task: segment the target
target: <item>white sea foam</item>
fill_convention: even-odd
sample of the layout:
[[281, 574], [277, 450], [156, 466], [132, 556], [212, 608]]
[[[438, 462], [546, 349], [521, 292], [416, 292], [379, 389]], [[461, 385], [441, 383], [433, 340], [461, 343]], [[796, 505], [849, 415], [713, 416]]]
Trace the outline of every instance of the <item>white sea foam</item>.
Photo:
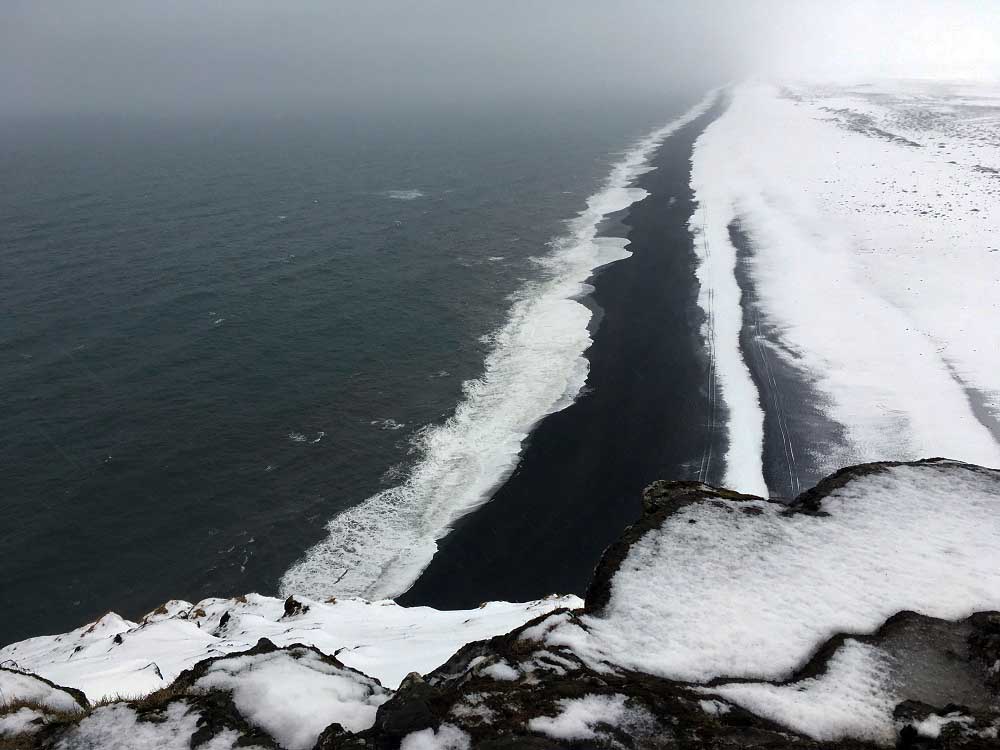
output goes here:
[[389, 190], [384, 193], [385, 196], [393, 199], [409, 201], [424, 197], [424, 193], [419, 190], [413, 189], [403, 189], [399, 190]]
[[287, 436], [290, 441], [297, 443], [319, 443], [326, 434], [323, 430], [316, 433], [314, 438], [310, 438], [305, 434], [292, 431]]
[[577, 300], [587, 289], [585, 282], [597, 267], [628, 257], [625, 240], [596, 237], [601, 220], [645, 197], [647, 192], [630, 186], [634, 179], [648, 169], [647, 158], [664, 139], [708, 110], [717, 95], [713, 92], [684, 115], [641, 139], [616, 163], [601, 189], [589, 198], [585, 209], [569, 223], [567, 233], [553, 242], [551, 254], [541, 259], [546, 278], [528, 285], [516, 300], [503, 327], [495, 333], [482, 377], [464, 383], [464, 397], [446, 423], [424, 431], [417, 438], [422, 457], [403, 484], [384, 491], [333, 518], [327, 526], [329, 536], [306, 553], [282, 578], [281, 591], [316, 597], [332, 595], [358, 595], [372, 598], [396, 596], [409, 588], [437, 551], [436, 540], [447, 534], [454, 521], [478, 507], [516, 465], [522, 443], [534, 425], [546, 415], [569, 405], [587, 380], [588, 363], [583, 355], [592, 342], [587, 327], [592, 312]]
[[396, 431], [406, 427], [405, 423], [402, 423], [390, 418], [371, 420], [370, 424], [383, 430]]

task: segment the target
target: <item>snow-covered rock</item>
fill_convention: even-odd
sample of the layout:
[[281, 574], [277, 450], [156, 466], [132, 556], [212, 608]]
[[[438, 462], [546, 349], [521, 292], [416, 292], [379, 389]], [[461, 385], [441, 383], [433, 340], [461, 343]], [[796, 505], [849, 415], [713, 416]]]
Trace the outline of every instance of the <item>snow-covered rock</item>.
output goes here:
[[42, 746], [65, 750], [185, 750], [196, 747], [200, 750], [263, 750], [275, 747], [269, 742], [265, 745], [246, 743], [240, 731], [232, 728], [220, 728], [218, 732], [208, 732], [203, 742], [197, 739], [200, 728], [205, 724], [205, 717], [197, 708], [183, 701], [174, 701], [160, 710], [141, 712], [131, 705], [119, 703], [98, 707], [81, 721]]
[[377, 707], [392, 695], [375, 680], [345, 666], [336, 659], [310, 647], [292, 646], [280, 649], [263, 639], [254, 649], [205, 661], [178, 679], [178, 687], [195, 694], [212, 691], [229, 692], [236, 708], [247, 721], [266, 732], [288, 750], [305, 750], [312, 747], [321, 733], [331, 725], [336, 724], [351, 733], [363, 731], [374, 724]]
[[837, 633], [871, 633], [896, 612], [908, 609], [943, 619], [961, 619], [981, 610], [1000, 610], [1000, 472], [951, 461], [938, 460], [908, 465], [871, 465], [831, 479], [789, 506], [752, 497], [705, 492], [698, 486], [655, 485], [647, 491], [647, 502], [655, 504], [661, 488], [665, 503], [660, 512], [647, 516], [648, 531], [617, 546], [622, 552], [611, 580], [605, 603], [581, 619], [583, 626], [559, 623], [545, 635], [546, 644], [567, 646], [591, 661], [647, 672], [671, 679], [702, 682], [717, 678], [785, 679], [806, 662], [816, 649]]
[[602, 727], [626, 729], [631, 735], [636, 733], [637, 725], [655, 723], [645, 709], [629, 709], [626, 696], [618, 694], [604, 695], [591, 694], [576, 699], [563, 699], [558, 702], [559, 713], [553, 717], [543, 716], [535, 717], [528, 722], [528, 729], [557, 739], [570, 740], [588, 740], [600, 737]]
[[40, 710], [23, 706], [17, 709], [0, 714], [0, 739], [20, 735], [32, 734], [40, 730], [48, 719], [48, 714]]
[[888, 661], [885, 654], [877, 648], [851, 639], [831, 659], [822, 675], [787, 684], [776, 684], [757, 682], [733, 683], [710, 688], [711, 692], [743, 707], [752, 712], [819, 740], [834, 740], [849, 736], [890, 744], [896, 739], [892, 712], [899, 701], [894, 693]]
[[71, 713], [81, 712], [89, 706], [84, 695], [79, 691], [65, 688], [37, 675], [6, 667], [0, 667], [0, 708], [17, 704], [30, 704], [35, 707], [56, 712]]
[[207, 658], [248, 650], [264, 637], [279, 646], [298, 644], [312, 646], [394, 689], [408, 672], [428, 672], [447, 660], [462, 644], [504, 633], [533, 618], [557, 608], [575, 608], [583, 603], [578, 597], [566, 596], [525, 603], [491, 602], [469, 611], [441, 611], [423, 607], [404, 608], [389, 600], [370, 602], [359, 599], [344, 599], [325, 602], [286, 600], [253, 594], [233, 599], [207, 599], [196, 604], [174, 600], [134, 623], [111, 613], [92, 623], [62, 635], [36, 637], [0, 648], [0, 660], [85, 692], [91, 700], [117, 696], [138, 697], [169, 685], [182, 671]]

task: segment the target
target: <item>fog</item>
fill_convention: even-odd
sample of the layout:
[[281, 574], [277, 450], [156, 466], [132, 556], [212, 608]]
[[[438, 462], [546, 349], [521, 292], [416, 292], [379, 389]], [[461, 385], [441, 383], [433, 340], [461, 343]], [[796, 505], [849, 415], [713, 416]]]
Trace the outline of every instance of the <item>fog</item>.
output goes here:
[[995, 0], [845, 0], [833, 3], [810, 0], [707, 0], [703, 2], [636, 0], [504, 0], [370, 0], [365, 2], [246, 0], [4, 0], [0, 9], [0, 106], [3, 114], [238, 111], [439, 107], [465, 108], [563, 100], [597, 103], [691, 91], [747, 76], [835, 78], [880, 76], [992, 78], [1000, 72], [1000, 3]]

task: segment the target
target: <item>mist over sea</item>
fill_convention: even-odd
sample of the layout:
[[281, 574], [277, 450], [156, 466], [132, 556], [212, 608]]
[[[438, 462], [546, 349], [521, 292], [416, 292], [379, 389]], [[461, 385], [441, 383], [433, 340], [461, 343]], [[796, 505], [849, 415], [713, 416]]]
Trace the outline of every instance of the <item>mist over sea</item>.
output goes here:
[[232, 118], [34, 118], [0, 123], [0, 353], [0, 502], [6, 522], [0, 528], [4, 601], [11, 604], [0, 623], [0, 643], [77, 626], [111, 608], [133, 618], [169, 599], [276, 592], [281, 574], [325, 534], [324, 524], [338, 512], [404, 480], [416, 460], [420, 431], [448, 418], [462, 398], [462, 382], [478, 376], [514, 298], [545, 272], [537, 261], [605, 179], [611, 166], [635, 139], [681, 113], [695, 98], [666, 96], [630, 106], [550, 107], [470, 113]]

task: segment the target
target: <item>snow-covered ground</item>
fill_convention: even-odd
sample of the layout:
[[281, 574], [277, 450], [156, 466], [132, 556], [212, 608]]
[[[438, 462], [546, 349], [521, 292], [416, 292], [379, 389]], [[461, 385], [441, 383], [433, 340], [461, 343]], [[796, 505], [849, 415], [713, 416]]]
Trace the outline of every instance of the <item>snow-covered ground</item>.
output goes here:
[[[97, 708], [61, 739], [57, 746], [59, 750], [137, 750], [155, 747], [159, 750], [189, 750], [192, 745], [192, 738], [198, 730], [201, 715], [182, 701], [171, 705], [157, 717], [156, 721], [142, 720], [134, 709], [124, 704], [118, 703]], [[258, 746], [238, 744], [239, 734], [232, 730], [223, 730], [206, 743], [200, 745], [200, 750], [263, 750]]]
[[786, 680], [826, 641], [838, 633], [872, 633], [896, 612], [907, 610], [948, 620], [962, 619], [977, 611], [1000, 610], [1000, 474], [949, 462], [899, 466], [857, 478], [823, 498], [822, 514], [786, 512], [780, 503], [718, 499], [686, 506], [633, 544], [614, 578], [610, 600], [602, 612], [580, 618], [581, 625], [557, 617], [536, 627], [547, 645], [568, 647], [599, 669], [604, 664], [696, 683], [720, 678]]
[[[175, 600], [137, 622], [128, 621], [113, 613], [69, 633], [32, 638], [0, 649], [0, 663], [31, 671], [59, 685], [81, 689], [91, 701], [117, 696], [138, 697], [169, 685], [180, 672], [207, 658], [247, 650], [265, 637], [278, 646], [301, 644], [314, 647], [394, 689], [409, 672], [427, 673], [441, 664], [465, 643], [505, 633], [531, 619], [559, 607], [580, 607], [583, 601], [573, 595], [525, 603], [492, 602], [469, 611], [441, 611], [423, 607], [404, 608], [387, 599], [376, 603], [353, 598], [324, 603], [302, 599], [305, 612], [286, 615], [283, 600], [253, 594], [235, 599], [208, 599], [195, 604]], [[9, 691], [6, 700], [12, 700], [13, 691]]]
[[890, 745], [895, 739], [893, 711], [900, 698], [896, 695], [891, 678], [891, 661], [877, 648], [848, 638], [843, 647], [833, 656], [824, 674], [789, 684], [751, 683], [734, 683], [706, 689], [748, 709], [752, 712], [820, 740], [834, 740], [850, 736]]
[[[748, 236], [753, 249], [747, 272], [774, 339], [763, 343], [817, 391], [821, 409], [844, 431], [839, 446], [812, 457], [824, 473], [838, 466], [873, 460], [905, 460], [940, 455], [989, 466], [1000, 465], [1000, 87], [905, 83], [841, 87], [776, 86], [749, 82], [732, 89], [730, 107], [699, 139], [694, 153], [692, 179], [699, 207], [691, 222], [700, 258], [701, 302], [709, 321], [706, 327], [729, 417], [726, 483], [736, 490], [759, 493], [764, 483], [760, 459], [764, 414], [738, 339], [744, 313], [735, 274], [737, 254], [728, 230], [735, 221]], [[797, 435], [790, 451], [816, 452], [807, 435]]]
[[[846, 738], [858, 738], [884, 745], [894, 745], [902, 722], [895, 717], [894, 710], [903, 700], [893, 658], [879, 647], [847, 638], [827, 664], [822, 674], [785, 684], [756, 682], [727, 684], [703, 689], [708, 693], [720, 696], [754, 713], [818, 740], [836, 740]], [[936, 738], [946, 724], [955, 723], [969, 727], [975, 721], [960, 708], [941, 715], [933, 713], [912, 725], [918, 736]], [[997, 725], [993, 724], [974, 732], [983, 739], [997, 739]]]

